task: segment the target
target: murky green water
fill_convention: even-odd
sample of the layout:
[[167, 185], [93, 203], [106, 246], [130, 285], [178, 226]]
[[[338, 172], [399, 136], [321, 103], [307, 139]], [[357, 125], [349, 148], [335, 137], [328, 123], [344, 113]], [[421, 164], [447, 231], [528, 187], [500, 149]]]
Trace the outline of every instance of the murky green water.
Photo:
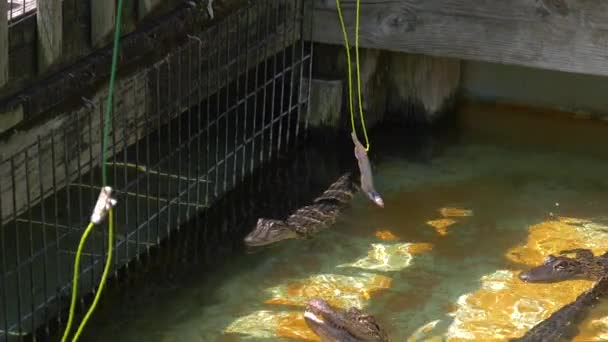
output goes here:
[[[372, 160], [375, 164], [376, 187], [383, 195], [386, 207], [380, 210], [359, 194], [336, 225], [309, 240], [287, 241], [254, 253], [245, 253], [237, 242], [228, 252], [210, 256], [210, 266], [178, 259], [179, 275], [163, 282], [141, 282], [126, 289], [129, 295], [110, 294], [106, 305], [94, 316], [83, 339], [89, 341], [189, 341], [296, 340], [293, 336], [310, 336], [301, 320], [302, 304], [306, 299], [319, 295], [338, 303], [358, 306], [375, 315], [395, 341], [404, 341], [429, 322], [434, 328], [418, 333], [422, 340], [436, 338], [455, 340], [499, 340], [518, 336], [592, 283], [583, 281], [554, 285], [521, 285], [515, 274], [535, 262], [534, 255], [545, 255], [571, 240], [598, 249], [608, 246], [608, 226], [603, 225], [608, 213], [608, 145], [580, 145], [592, 134], [608, 144], [608, 129], [578, 127], [562, 139], [574, 141], [561, 145], [542, 142], [559, 140], [554, 133], [563, 131], [569, 122], [552, 123], [539, 132], [526, 129], [528, 121], [520, 118], [520, 128], [501, 135], [492, 123], [469, 125], [452, 140], [414, 139], [391, 133], [372, 141]], [[308, 176], [315, 179], [311, 198], [334, 180], [343, 168], [329, 151], [325, 157], [318, 155], [306, 161]], [[583, 325], [583, 335], [598, 337], [608, 326], [601, 318], [608, 315], [608, 306], [600, 306]], [[440, 208], [463, 208], [473, 212], [465, 217], [442, 217]], [[429, 220], [454, 220], [443, 235], [432, 227]], [[582, 225], [559, 224], [559, 216], [590, 220]], [[284, 197], [291, 190], [282, 188], [267, 192], [269, 197]], [[379, 231], [389, 231], [396, 239], [383, 238]], [[246, 227], [234, 234], [242, 236], [248, 232]], [[234, 225], [254, 222], [255, 216]], [[156, 272], [173, 272], [166, 268], [156, 268]], [[528, 254], [518, 254], [517, 248], [526, 250]], [[534, 234], [535, 224], [543, 232]]]

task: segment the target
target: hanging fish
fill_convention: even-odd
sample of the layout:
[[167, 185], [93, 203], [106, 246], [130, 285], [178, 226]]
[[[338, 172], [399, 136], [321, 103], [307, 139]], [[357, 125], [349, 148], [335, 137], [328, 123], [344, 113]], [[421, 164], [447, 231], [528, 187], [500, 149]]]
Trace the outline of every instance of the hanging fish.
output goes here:
[[372, 172], [370, 163], [365, 149], [358, 139], [355, 132], [352, 132], [351, 135], [355, 147], [354, 151], [356, 159], [357, 159], [360, 172], [360, 178], [361, 188], [364, 193], [376, 204], [381, 207], [384, 207], [384, 203], [379, 193], [374, 188]]

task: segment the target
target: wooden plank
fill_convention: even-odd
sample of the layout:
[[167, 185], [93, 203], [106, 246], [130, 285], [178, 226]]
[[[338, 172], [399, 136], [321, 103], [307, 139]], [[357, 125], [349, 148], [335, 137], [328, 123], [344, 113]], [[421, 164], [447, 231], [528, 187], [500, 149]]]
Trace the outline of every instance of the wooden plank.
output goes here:
[[[249, 18], [249, 53], [242, 52], [233, 59], [219, 61], [213, 52], [217, 49], [235, 51], [242, 42], [235, 39], [236, 26], [229, 27], [233, 39], [228, 39], [224, 27], [218, 30], [217, 36], [203, 33], [201, 41], [190, 39], [173, 53], [152, 67], [137, 71], [131, 76], [117, 80], [114, 114], [116, 118], [113, 128], [115, 136], [128, 138], [117, 140], [115, 145], [111, 138], [108, 144], [109, 151], [120, 151], [136, 142], [137, 138], [149, 133], [157, 127], [147, 127], [143, 123], [146, 115], [159, 115], [163, 124], [178, 116], [192, 104], [207, 97], [234, 80], [236, 76], [244, 71], [236, 67], [245, 65], [254, 66], [298, 39], [300, 30], [299, 23], [287, 22], [288, 27], [279, 26], [264, 39], [264, 45], [255, 37], [258, 17], [262, 13], [252, 12]], [[99, 164], [99, 152], [101, 148], [101, 117], [100, 105], [108, 92], [105, 86], [95, 94], [92, 100], [96, 105], [94, 109], [83, 108], [73, 113], [64, 113], [41, 124], [13, 135], [0, 143], [0, 221], [5, 224], [29, 209], [28, 201], [32, 207], [52, 194], [53, 174], [47, 170], [55, 170], [55, 184], [59, 189], [77, 178], [77, 169], [82, 175]], [[199, 48], [207, 58], [211, 58], [209, 70], [205, 69], [208, 61], [202, 58], [191, 70], [187, 67], [188, 57], [193, 52], [197, 55]], [[179, 82], [185, 91], [167, 98], [158, 98], [157, 83], [161, 94], [168, 94], [167, 88], [169, 84], [175, 85]], [[178, 65], [180, 57], [182, 61], [181, 72], [175, 69], [167, 72], [169, 63], [173, 69]], [[198, 81], [199, 67], [206, 80]], [[157, 77], [156, 68], [161, 69], [161, 76]], [[52, 141], [49, 134], [52, 130], [54, 137]], [[248, 18], [241, 15], [241, 22]], [[95, 151], [92, 160], [90, 151]], [[192, 48], [190, 52], [181, 51]], [[93, 129], [89, 131], [89, 122]], [[90, 131], [96, 136], [90, 137]], [[172, 86], [173, 91], [179, 88]], [[92, 140], [91, 146], [86, 144]], [[225, 65], [231, 66], [226, 70]]]
[[[8, 81], [9, 59], [8, 50], [9, 52], [8, 29], [8, 20], [0, 20], [0, 88], [5, 85]], [[7, 7], [8, 3], [5, 1], [0, 1], [0, 13], [7, 11]]]
[[[422, 0], [361, 0], [360, 46], [427, 55], [493, 62], [588, 74], [608, 75], [608, 2], [564, 0], [513, 0], [509, 1], [497, 0]], [[314, 0], [312, 40], [332, 44], [343, 44], [343, 36], [333, 0]], [[342, 8], [350, 39], [354, 40], [355, 0], [342, 0]]]
[[116, 1], [91, 1], [91, 45], [94, 47], [99, 47], [104, 45], [108, 42], [115, 25], [115, 19]]
[[40, 2], [38, 7], [36, 16], [37, 20], [38, 44], [38, 58], [39, 72], [43, 72], [58, 61], [61, 56], [63, 40], [63, 32], [62, 27], [63, 23], [62, 6], [62, 0], [46, 0]]

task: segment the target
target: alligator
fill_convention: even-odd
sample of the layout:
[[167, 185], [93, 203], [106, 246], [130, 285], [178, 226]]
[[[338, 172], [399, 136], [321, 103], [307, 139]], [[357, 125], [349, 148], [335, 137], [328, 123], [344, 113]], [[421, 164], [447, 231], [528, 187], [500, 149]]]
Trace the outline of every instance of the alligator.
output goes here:
[[353, 307], [347, 310], [341, 310], [333, 307], [328, 303], [321, 299], [312, 299], [307, 304], [304, 315], [305, 321], [308, 326], [316, 335], [320, 337], [321, 342], [389, 342], [390, 340], [387, 334], [378, 324], [376, 320], [373, 316]]
[[246, 236], [244, 240], [245, 244], [251, 247], [262, 246], [288, 239], [297, 239], [306, 238], [329, 226], [335, 222], [342, 209], [348, 205], [356, 192], [356, 188], [352, 182], [351, 173], [345, 173], [334, 182], [319, 197], [315, 198], [312, 204], [305, 206], [297, 210], [293, 213], [285, 220], [281, 220], [262, 218], [258, 219], [255, 229]]
[[[560, 251], [558, 256], [550, 255], [544, 260], [543, 264], [532, 268], [519, 274], [520, 279], [527, 282], [538, 283], [550, 283], [573, 279], [583, 279], [596, 280], [608, 274], [608, 252], [596, 257], [590, 249], [573, 249]], [[575, 254], [574, 258], [563, 256], [566, 254], [571, 254]]]
[[509, 341], [513, 342], [552, 342], [571, 341], [578, 333], [578, 324], [585, 319], [589, 312], [589, 310], [597, 304], [602, 296], [606, 295], [608, 291], [608, 275], [600, 278], [592, 288], [582, 293], [572, 302], [564, 306], [555, 312], [549, 317], [536, 325], [523, 336]]

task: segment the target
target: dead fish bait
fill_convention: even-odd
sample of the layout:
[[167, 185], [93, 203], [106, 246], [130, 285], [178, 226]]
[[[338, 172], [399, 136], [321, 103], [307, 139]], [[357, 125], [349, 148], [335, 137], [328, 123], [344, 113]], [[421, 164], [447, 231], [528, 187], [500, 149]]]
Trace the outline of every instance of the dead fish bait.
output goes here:
[[371, 167], [367, 153], [364, 147], [360, 142], [357, 137], [355, 132], [352, 132], [351, 135], [353, 142], [355, 146], [354, 153], [357, 160], [360, 172], [360, 179], [361, 187], [364, 193], [376, 204], [381, 207], [384, 207], [384, 203], [379, 193], [374, 188], [372, 172]]

